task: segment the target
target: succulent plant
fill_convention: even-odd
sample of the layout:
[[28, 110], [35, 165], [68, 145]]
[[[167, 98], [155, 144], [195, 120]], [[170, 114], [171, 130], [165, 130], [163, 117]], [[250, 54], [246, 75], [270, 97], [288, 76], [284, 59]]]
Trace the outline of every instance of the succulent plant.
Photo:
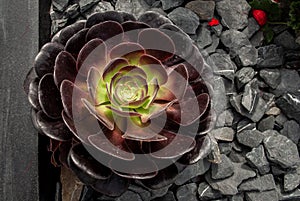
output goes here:
[[114, 11], [93, 14], [85, 21], [80, 21], [66, 27], [52, 37], [51, 41], [43, 46], [35, 59], [33, 67], [28, 74], [24, 83], [24, 88], [32, 107], [32, 117], [33, 123], [37, 130], [51, 139], [51, 150], [56, 153], [53, 156], [53, 163], [58, 155], [58, 162], [71, 169], [83, 183], [106, 195], [117, 196], [125, 191], [130, 181], [139, 180], [146, 186], [150, 188], [160, 188], [173, 182], [180, 169], [177, 164], [192, 164], [203, 158], [210, 152], [210, 141], [206, 134], [210, 128], [213, 117], [211, 107], [211, 87], [206, 79], [210, 71], [199, 51], [190, 38], [169, 20], [163, 16], [154, 12], [146, 12], [137, 20], [132, 15]]

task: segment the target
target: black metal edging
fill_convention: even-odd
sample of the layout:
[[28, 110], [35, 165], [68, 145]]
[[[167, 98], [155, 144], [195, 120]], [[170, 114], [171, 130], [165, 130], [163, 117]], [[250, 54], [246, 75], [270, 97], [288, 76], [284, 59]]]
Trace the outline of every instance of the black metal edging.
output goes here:
[[[51, 154], [48, 150], [49, 142], [49, 138], [41, 135], [39, 135], [38, 140], [38, 159], [39, 191], [39, 201], [56, 201], [56, 188], [58, 183], [60, 179], [60, 169], [53, 166], [50, 162], [51, 158]], [[50, 12], [51, 0], [39, 0], [39, 47], [40, 49], [43, 45], [51, 40], [51, 25]]]

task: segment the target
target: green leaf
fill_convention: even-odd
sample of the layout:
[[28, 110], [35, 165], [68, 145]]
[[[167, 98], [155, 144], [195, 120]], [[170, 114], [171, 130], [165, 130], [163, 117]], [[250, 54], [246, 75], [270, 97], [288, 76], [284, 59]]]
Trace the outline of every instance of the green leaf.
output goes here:
[[289, 26], [296, 31], [299, 30], [300, 30], [300, 1], [295, 1], [291, 3], [290, 6], [289, 18], [288, 25]]
[[274, 35], [274, 33], [272, 29], [269, 25], [266, 25], [263, 27], [264, 37], [266, 44], [268, 44], [272, 42]]

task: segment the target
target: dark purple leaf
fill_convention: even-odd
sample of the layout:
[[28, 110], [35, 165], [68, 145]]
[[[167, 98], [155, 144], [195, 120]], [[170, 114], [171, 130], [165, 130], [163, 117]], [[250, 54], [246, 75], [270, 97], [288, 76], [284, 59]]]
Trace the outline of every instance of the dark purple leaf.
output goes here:
[[54, 80], [58, 88], [60, 88], [61, 83], [65, 80], [70, 80], [68, 81], [74, 82], [76, 78], [77, 75], [76, 62], [73, 56], [69, 53], [65, 51], [63, 51], [59, 53], [56, 59], [54, 69]]
[[80, 51], [85, 44], [86, 42], [86, 35], [89, 29], [86, 28], [81, 30], [74, 35], [68, 40], [64, 49], [68, 52], [72, 54], [74, 58], [77, 58]]
[[28, 99], [30, 103], [35, 109], [40, 110], [41, 108], [39, 103], [38, 92], [39, 81], [41, 81], [37, 78], [36, 78], [30, 83], [29, 88]]
[[55, 120], [50, 118], [45, 114], [41, 111], [40, 110], [37, 114], [37, 124], [42, 132], [47, 136], [51, 138], [52, 139], [60, 141], [66, 141], [72, 139], [72, 135], [73, 136], [71, 132], [61, 119], [55, 119]]
[[53, 73], [56, 56], [63, 50], [63, 46], [61, 44], [57, 43], [46, 43], [41, 49], [37, 56], [35, 57], [34, 66], [35, 71], [39, 78], [42, 78], [45, 74], [52, 73]]
[[59, 43], [63, 44], [64, 46], [67, 42], [71, 37], [82, 29], [84, 28], [85, 22], [86, 21], [80, 21], [78, 22], [77, 22], [64, 28], [60, 31], [59, 38]]
[[59, 91], [56, 86], [52, 74], [45, 74], [40, 81], [38, 89], [39, 101], [41, 107], [44, 113], [51, 118], [56, 119], [61, 117], [61, 112], [63, 108], [62, 105]]

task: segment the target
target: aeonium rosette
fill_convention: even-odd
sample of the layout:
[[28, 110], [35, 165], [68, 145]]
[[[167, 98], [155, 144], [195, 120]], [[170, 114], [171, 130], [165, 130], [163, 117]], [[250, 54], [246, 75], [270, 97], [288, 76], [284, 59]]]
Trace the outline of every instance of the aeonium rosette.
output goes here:
[[189, 164], [194, 163], [206, 156], [210, 150], [209, 140], [203, 135], [208, 131], [212, 119], [210, 86], [205, 79], [209, 70], [196, 46], [194, 46], [190, 38], [185, 34], [168, 19], [154, 12], [145, 12], [137, 21], [132, 15], [113, 11], [102, 13], [96, 13], [85, 21], [80, 21], [65, 28], [55, 35], [51, 41], [42, 47], [35, 60], [34, 67], [27, 76], [24, 85], [30, 101], [33, 107], [32, 117], [35, 127], [42, 133], [50, 137], [52, 144], [56, 145], [53, 151], [58, 150], [60, 162], [71, 169], [82, 182], [107, 195], [117, 196], [126, 190], [129, 181], [135, 179], [141, 180], [143, 184], [151, 188], [158, 188], [171, 183], [181, 169], [176, 167], [176, 163]]

